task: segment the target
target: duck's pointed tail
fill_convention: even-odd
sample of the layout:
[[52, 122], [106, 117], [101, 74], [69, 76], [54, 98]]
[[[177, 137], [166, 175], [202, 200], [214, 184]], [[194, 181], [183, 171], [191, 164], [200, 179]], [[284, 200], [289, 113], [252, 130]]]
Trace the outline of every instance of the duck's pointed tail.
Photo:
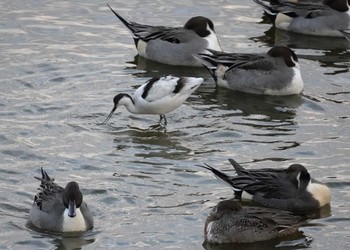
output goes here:
[[205, 67], [209, 72], [214, 79], [216, 83], [217, 81], [217, 77], [215, 73], [217, 68], [218, 63], [216, 61], [212, 56], [207, 54], [201, 53], [202, 54], [193, 55], [193, 57]]
[[129, 21], [126, 20], [122, 17], [115, 11], [111, 8], [111, 7], [107, 2], [107, 5], [110, 9], [121, 22], [133, 33], [134, 33], [134, 29], [132, 25]]
[[272, 21], [274, 21], [276, 19], [276, 15], [277, 15], [279, 11], [274, 8], [270, 5], [269, 5], [264, 2], [260, 0], [254, 0], [254, 2], [255, 2], [261, 6], [264, 10], [265, 12]]

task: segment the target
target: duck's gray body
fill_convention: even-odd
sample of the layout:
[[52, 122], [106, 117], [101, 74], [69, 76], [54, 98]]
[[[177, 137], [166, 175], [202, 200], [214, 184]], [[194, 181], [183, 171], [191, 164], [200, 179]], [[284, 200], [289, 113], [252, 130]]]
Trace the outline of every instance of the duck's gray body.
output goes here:
[[302, 79], [296, 54], [290, 48], [283, 46], [275, 46], [269, 50], [266, 54], [253, 54], [231, 53], [211, 51], [212, 55], [200, 54], [194, 56], [199, 61], [208, 69], [218, 86], [227, 88], [242, 92], [263, 95], [289, 95], [300, 94], [304, 88], [304, 84]]
[[193, 17], [187, 21], [183, 27], [177, 27], [155, 26], [142, 24], [135, 22], [130, 22], [126, 20], [115, 11], [108, 5], [108, 6], [118, 19], [132, 32], [135, 44], [136, 47], [140, 56], [158, 62], [171, 65], [186, 66], [201, 66], [201, 64], [194, 59], [192, 55], [200, 53], [208, 53], [207, 49], [217, 50], [222, 51], [220, 44], [214, 30], [214, 25], [212, 21], [206, 17], [200, 16]]

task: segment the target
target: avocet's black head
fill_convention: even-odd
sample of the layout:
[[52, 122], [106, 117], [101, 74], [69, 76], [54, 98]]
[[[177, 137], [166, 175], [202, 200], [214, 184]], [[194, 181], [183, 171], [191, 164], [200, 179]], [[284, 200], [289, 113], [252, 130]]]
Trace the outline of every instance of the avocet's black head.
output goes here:
[[201, 37], [207, 37], [209, 34], [210, 36], [210, 30], [207, 29], [207, 25], [214, 33], [215, 31], [213, 22], [209, 19], [205, 17], [201, 16], [195, 16], [197, 17], [192, 17], [192, 18], [188, 20], [184, 26], [185, 29], [193, 30], [194, 31]]
[[120, 101], [122, 99], [125, 97], [130, 97], [130, 96], [129, 94], [121, 93], [119, 94], [118, 94], [113, 98], [114, 108], [117, 108]]
[[107, 118], [106, 118], [104, 122], [100, 123], [104, 125], [105, 124], [108, 122], [117, 108], [120, 101], [122, 99], [125, 97], [129, 97], [132, 100], [130, 97], [130, 95], [123, 93], [119, 93], [121, 94], [117, 94], [113, 99], [114, 106]]
[[77, 216], [76, 215], [76, 209], [80, 207], [82, 203], [83, 199], [82, 193], [80, 191], [79, 186], [76, 182], [72, 181], [67, 184], [63, 192], [63, 196], [62, 197], [64, 206], [68, 209], [68, 216], [73, 217]]
[[272, 57], [282, 57], [284, 60], [285, 64], [289, 67], [294, 67], [298, 61], [296, 54], [295, 55], [294, 51], [287, 47], [283, 46], [275, 46], [268, 51], [267, 54]]

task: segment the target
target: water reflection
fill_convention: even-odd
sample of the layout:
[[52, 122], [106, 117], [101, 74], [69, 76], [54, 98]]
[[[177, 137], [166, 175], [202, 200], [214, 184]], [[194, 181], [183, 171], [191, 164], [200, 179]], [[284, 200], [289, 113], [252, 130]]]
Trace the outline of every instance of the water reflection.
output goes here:
[[217, 107], [220, 109], [227, 110], [239, 110], [239, 116], [262, 115], [266, 116], [271, 120], [288, 121], [293, 120], [296, 114], [296, 110], [299, 106], [303, 104], [303, 100], [301, 96], [297, 95], [287, 96], [267, 96], [250, 94], [238, 92], [223, 88], [217, 88], [211, 93], [200, 93], [202, 98], [204, 98], [205, 103], [212, 103], [221, 104]]
[[290, 236], [272, 240], [260, 242], [240, 244], [226, 244], [218, 245], [210, 244], [206, 242], [203, 243], [203, 248], [207, 250], [230, 250], [234, 249], [255, 250], [269, 250], [277, 248], [282, 250], [285, 249], [296, 249], [307, 248], [311, 244], [313, 240], [311, 237], [305, 236], [303, 232], [300, 231]]
[[206, 69], [202, 67], [176, 66], [168, 65], [160, 63], [150, 60], [144, 58], [136, 54], [133, 61], [127, 62], [136, 66], [126, 68], [127, 70], [134, 69], [140, 70], [141, 71], [133, 74], [134, 76], [141, 77], [157, 77], [165, 75], [172, 75], [180, 77], [184, 77], [188, 76], [195, 77], [208, 77], [210, 76]]
[[264, 32], [264, 35], [257, 37], [251, 37], [250, 40], [257, 42], [261, 42], [270, 46], [278, 45], [282, 45], [297, 49], [320, 50], [328, 50], [345, 51], [350, 48], [350, 43], [346, 39], [342, 37], [338, 37], [314, 36], [300, 34], [277, 29], [273, 25], [271, 28]]
[[186, 137], [186, 133], [180, 131], [176, 131], [166, 132], [162, 131], [152, 130], [148, 128], [145, 129], [134, 127], [129, 126], [129, 128], [125, 130], [116, 131], [111, 133], [116, 137], [114, 138], [115, 147], [118, 151], [123, 150], [129, 149], [134, 151], [135, 156], [143, 158], [155, 157], [159, 157], [167, 159], [186, 159], [188, 155], [192, 152], [192, 150], [182, 145], [180, 137]]
[[81, 249], [85, 246], [89, 245], [95, 242], [95, 238], [98, 232], [96, 231], [92, 231], [80, 233], [50, 233], [40, 230], [29, 223], [27, 223], [27, 227], [32, 230], [33, 238], [48, 238], [52, 239], [53, 243], [54, 246], [55, 244], [55, 249], [59, 250], [74, 249]]
[[54, 238], [54, 242], [53, 243], [56, 247], [57, 250], [76, 249], [81, 249], [85, 246], [89, 245], [95, 242], [95, 240], [94, 238], [88, 239], [90, 238], [84, 238], [78, 237], [80, 238], [70, 237], [60, 237], [58, 238]]
[[211, 104], [208, 108], [206, 119], [213, 118], [212, 124], [216, 123], [220, 126], [221, 134], [228, 130], [232, 132], [249, 130], [251, 137], [240, 138], [240, 135], [236, 135], [237, 138], [242, 143], [264, 143], [275, 144], [276, 150], [284, 150], [301, 145], [293, 140], [285, 140], [281, 141], [277, 136], [286, 135], [294, 135], [297, 128], [297, 125], [295, 120], [297, 108], [305, 102], [302, 97], [297, 95], [280, 97], [278, 96], [263, 96], [241, 93], [222, 88], [218, 88], [211, 93], [207, 92], [200, 94], [205, 101], [206, 105]]

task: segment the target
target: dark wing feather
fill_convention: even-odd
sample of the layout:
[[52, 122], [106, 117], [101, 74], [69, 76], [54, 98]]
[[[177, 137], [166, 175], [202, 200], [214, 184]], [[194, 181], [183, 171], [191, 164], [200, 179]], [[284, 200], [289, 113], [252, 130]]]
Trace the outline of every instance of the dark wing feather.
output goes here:
[[209, 170], [213, 172], [216, 177], [222, 180], [230, 185], [232, 185], [230, 179], [231, 177], [220, 171], [212, 167], [207, 164], [203, 165], [196, 165], [198, 166]]
[[257, 3], [262, 6], [268, 15], [273, 16], [279, 13], [282, 13], [288, 16], [293, 18], [298, 17], [302, 17], [311, 18], [319, 16], [325, 10], [330, 9], [327, 5], [320, 3], [302, 2], [298, 2], [296, 3], [287, 1], [282, 3], [278, 3], [272, 4], [269, 5], [259, 0], [253, 0]]
[[228, 67], [233, 67], [251, 62], [258, 61], [266, 59], [266, 55], [258, 54], [237, 53], [232, 53], [216, 52], [217, 53], [213, 56], [218, 64], [220, 64], [224, 65]]
[[138, 38], [144, 41], [149, 42], [147, 41], [158, 39], [172, 43], [179, 43], [181, 42], [181, 38], [178, 34], [178, 32], [182, 30], [182, 28], [170, 28], [162, 26], [149, 26], [136, 23], [132, 22], [134, 30], [133, 34]]
[[122, 17], [107, 4], [107, 5], [119, 20], [132, 32], [135, 39], [140, 39], [147, 42], [148, 41], [156, 39], [160, 39], [164, 41], [167, 41], [171, 43], [180, 43], [182, 39], [178, 36], [176, 31], [182, 30], [184, 28], [174, 28], [162, 26], [156, 26], [146, 25], [135, 22], [130, 22], [126, 20]]
[[39, 193], [35, 195], [34, 199], [34, 203], [38, 206], [41, 211], [42, 209], [42, 205], [44, 201], [47, 201], [57, 196], [55, 195], [63, 192], [63, 188], [54, 183], [54, 179], [49, 177], [47, 173], [41, 168], [42, 178], [36, 177], [35, 178], [41, 181], [41, 183], [38, 189]]
[[273, 63], [267, 58], [265, 57], [260, 57], [260, 58], [253, 60], [247, 61], [249, 60], [238, 60], [232, 65], [231, 65], [227, 71], [228, 72], [232, 70], [243, 69], [241, 70], [252, 71], [257, 71], [270, 72], [274, 67]]
[[263, 177], [267, 177], [274, 174], [280, 174], [284, 172], [286, 172], [286, 170], [281, 168], [272, 168], [256, 169], [248, 170], [246, 169], [235, 161], [236, 160], [230, 159], [229, 160], [229, 161], [234, 168], [238, 176], [249, 176], [258, 179]]

